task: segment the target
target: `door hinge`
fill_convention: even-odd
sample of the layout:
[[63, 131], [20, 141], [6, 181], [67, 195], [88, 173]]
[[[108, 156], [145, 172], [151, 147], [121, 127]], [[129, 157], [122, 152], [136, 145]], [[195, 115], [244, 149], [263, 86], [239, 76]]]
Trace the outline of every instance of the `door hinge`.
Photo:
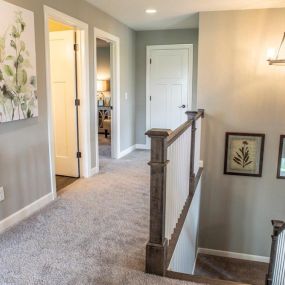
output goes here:
[[79, 44], [74, 44], [74, 51], [79, 51]]
[[79, 158], [77, 159], [82, 158], [82, 153], [81, 152], [77, 152], [76, 157]]
[[80, 99], [75, 99], [75, 106], [80, 106]]
[[150, 64], [152, 64], [152, 59], [150, 57]]
[[150, 95], [150, 100], [151, 102], [152, 98]]

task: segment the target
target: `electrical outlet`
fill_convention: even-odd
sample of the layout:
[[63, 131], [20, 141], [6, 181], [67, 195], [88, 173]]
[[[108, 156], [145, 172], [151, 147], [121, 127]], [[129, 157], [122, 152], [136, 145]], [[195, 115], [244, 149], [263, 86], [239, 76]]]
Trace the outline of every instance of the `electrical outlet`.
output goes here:
[[4, 188], [2, 187], [0, 187], [0, 202], [4, 200], [5, 198], [4, 192]]

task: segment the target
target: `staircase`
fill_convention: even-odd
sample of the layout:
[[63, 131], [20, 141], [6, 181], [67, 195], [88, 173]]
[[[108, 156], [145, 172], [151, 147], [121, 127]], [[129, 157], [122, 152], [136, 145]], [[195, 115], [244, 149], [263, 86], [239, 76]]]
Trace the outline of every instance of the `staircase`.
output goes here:
[[272, 220], [273, 230], [272, 240], [271, 255], [270, 260], [269, 271], [266, 277], [266, 285], [284, 285], [285, 283], [285, 222], [276, 220], [274, 220], [273, 222]]
[[[146, 247], [146, 273], [162, 276], [175, 279], [194, 282], [199, 284], [220, 285], [246, 284], [242, 283], [213, 279], [201, 276], [193, 275], [197, 253], [198, 243], [199, 219], [201, 191], [201, 182], [203, 178], [203, 164], [200, 160], [200, 153], [202, 126], [202, 122], [204, 118], [204, 110], [199, 110], [196, 112], [187, 112], [188, 121], [173, 131], [166, 129], [152, 129], [145, 133], [151, 140], [151, 159], [149, 163], [151, 176], [150, 191], [150, 228], [149, 241]], [[268, 276], [268, 280], [272, 280], [274, 270], [271, 266], [271, 272]], [[285, 283], [269, 283], [273, 281], [268, 281], [266, 285], [284, 285]], [[275, 253], [276, 244], [272, 250]]]

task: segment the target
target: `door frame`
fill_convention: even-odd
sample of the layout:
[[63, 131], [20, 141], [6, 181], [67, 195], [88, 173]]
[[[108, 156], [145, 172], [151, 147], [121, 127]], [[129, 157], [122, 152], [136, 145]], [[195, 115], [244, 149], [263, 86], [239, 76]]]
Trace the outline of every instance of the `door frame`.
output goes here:
[[[193, 44], [174, 44], [172, 45], [151, 45], [146, 47], [147, 51], [146, 52], [146, 103], [146, 130], [147, 132], [150, 128], [151, 124], [151, 120], [150, 115], [151, 117], [150, 90], [150, 67], [151, 51], [156, 50], [160, 50], [162, 49], [169, 50], [188, 49], [189, 53], [189, 60], [188, 64], [189, 68], [189, 72], [188, 76], [189, 76], [188, 84], [189, 88], [188, 87], [187, 103], [187, 107], [185, 112], [192, 109], [193, 101], [193, 67], [194, 63]], [[146, 148], [150, 150], [150, 140], [147, 136], [146, 139]]]
[[120, 38], [114, 35], [102, 30], [95, 27], [94, 30], [94, 68], [95, 66], [94, 75], [94, 81], [95, 111], [95, 139], [96, 161], [96, 173], [100, 172], [99, 171], [99, 146], [98, 123], [98, 106], [96, 98], [97, 96], [97, 44], [97, 38], [101, 39], [110, 43], [111, 57], [111, 80], [112, 104], [113, 108], [112, 112], [111, 129], [112, 135], [111, 148], [112, 158], [116, 159], [120, 159]]
[[78, 116], [79, 124], [79, 133], [80, 145], [82, 156], [80, 163], [81, 173], [81, 177], [87, 178], [91, 176], [91, 158], [90, 135], [90, 118], [89, 75], [89, 57], [88, 24], [45, 5], [44, 6], [45, 36], [46, 69], [46, 79], [47, 101], [48, 127], [49, 156], [51, 187], [51, 191], [53, 195], [53, 199], [57, 198], [56, 182], [55, 163], [54, 129], [53, 125], [52, 104], [51, 81], [50, 56], [49, 31], [49, 19], [55, 20], [67, 25], [74, 27], [76, 31], [80, 34], [80, 68], [81, 72], [79, 82], [81, 83], [79, 95], [80, 103], [79, 118]]

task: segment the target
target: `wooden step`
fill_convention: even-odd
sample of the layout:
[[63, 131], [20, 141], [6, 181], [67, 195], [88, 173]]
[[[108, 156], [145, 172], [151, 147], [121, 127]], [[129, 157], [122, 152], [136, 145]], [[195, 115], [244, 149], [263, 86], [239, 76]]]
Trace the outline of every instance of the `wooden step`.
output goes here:
[[173, 279], [177, 279], [179, 280], [195, 282], [200, 284], [213, 285], [249, 285], [251, 284], [237, 282], [221, 280], [217, 279], [212, 279], [212, 278], [195, 275], [192, 275], [181, 273], [171, 271], [167, 271], [166, 273], [166, 277]]

